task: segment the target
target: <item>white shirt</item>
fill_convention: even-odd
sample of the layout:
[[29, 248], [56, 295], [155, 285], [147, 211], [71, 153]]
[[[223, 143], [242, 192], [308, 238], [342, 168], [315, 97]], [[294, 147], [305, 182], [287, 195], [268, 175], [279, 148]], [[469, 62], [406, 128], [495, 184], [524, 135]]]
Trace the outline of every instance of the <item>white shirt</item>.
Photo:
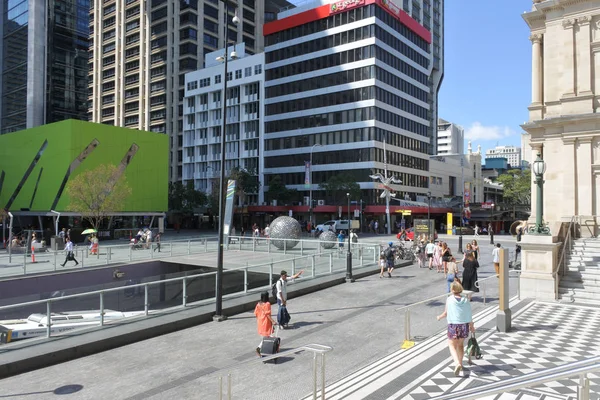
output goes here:
[[497, 248], [494, 248], [492, 253], [493, 259], [493, 263], [499, 263], [499, 254], [500, 248], [496, 247]]
[[268, 225], [266, 228], [265, 226], [264, 232], [265, 230], [265, 235], [268, 236], [270, 231], [270, 229]]
[[294, 279], [290, 277], [287, 277], [287, 280], [284, 281], [284, 280], [280, 278], [277, 282], [276, 286], [277, 288], [277, 298], [280, 300], [287, 300], [287, 289], [286, 289], [288, 281], [293, 281]]
[[433, 254], [435, 250], [436, 245], [432, 243], [428, 243], [426, 246], [426, 253], [429, 254]]
[[72, 252], [73, 250], [73, 243], [70, 241], [69, 241], [65, 244], [65, 248], [64, 250], [68, 252]]

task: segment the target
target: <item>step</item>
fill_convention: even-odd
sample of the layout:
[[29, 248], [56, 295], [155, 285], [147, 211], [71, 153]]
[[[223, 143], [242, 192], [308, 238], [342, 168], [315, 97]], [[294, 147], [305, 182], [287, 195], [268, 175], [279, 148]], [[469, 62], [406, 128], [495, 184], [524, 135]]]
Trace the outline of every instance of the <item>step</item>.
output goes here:
[[568, 257], [576, 256], [593, 257], [599, 257], [600, 259], [600, 251], [596, 251], [586, 250], [579, 248], [581, 249], [574, 249], [569, 253], [565, 255]]
[[578, 302], [583, 302], [584, 299], [598, 301], [600, 301], [600, 292], [589, 291], [584, 289], [572, 288], [563, 288], [559, 287], [558, 292], [561, 299], [567, 299], [571, 298]]
[[586, 272], [594, 274], [596, 273], [600, 273], [600, 264], [591, 264], [583, 263], [571, 262], [566, 265], [567, 267], [567, 271], [582, 272]]
[[586, 268], [593, 269], [600, 268], [600, 261], [595, 261], [573, 260], [567, 260], [566, 264], [568, 267], [572, 267], [576, 269], [581, 268]]

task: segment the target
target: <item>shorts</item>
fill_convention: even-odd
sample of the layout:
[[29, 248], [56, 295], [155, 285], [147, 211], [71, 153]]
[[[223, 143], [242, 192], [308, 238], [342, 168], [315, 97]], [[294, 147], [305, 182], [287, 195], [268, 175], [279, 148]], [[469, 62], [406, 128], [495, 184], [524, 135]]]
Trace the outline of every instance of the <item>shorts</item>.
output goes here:
[[396, 263], [392, 260], [387, 260], [386, 263], [388, 268], [394, 268], [395, 264]]
[[448, 326], [447, 335], [448, 339], [464, 339], [469, 337], [469, 323], [465, 323], [461, 324], [448, 324]]
[[433, 253], [427, 253], [427, 257], [428, 259], [433, 258]]

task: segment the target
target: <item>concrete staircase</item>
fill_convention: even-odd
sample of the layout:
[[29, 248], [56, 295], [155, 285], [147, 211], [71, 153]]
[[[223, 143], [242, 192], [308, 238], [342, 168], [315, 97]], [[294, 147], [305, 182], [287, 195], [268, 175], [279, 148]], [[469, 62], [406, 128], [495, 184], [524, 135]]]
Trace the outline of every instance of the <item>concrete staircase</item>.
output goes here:
[[562, 301], [576, 302], [581, 303], [600, 303], [600, 238], [581, 238], [574, 240], [570, 255], [567, 255], [567, 270], [565, 274], [561, 279], [559, 283], [559, 294]]

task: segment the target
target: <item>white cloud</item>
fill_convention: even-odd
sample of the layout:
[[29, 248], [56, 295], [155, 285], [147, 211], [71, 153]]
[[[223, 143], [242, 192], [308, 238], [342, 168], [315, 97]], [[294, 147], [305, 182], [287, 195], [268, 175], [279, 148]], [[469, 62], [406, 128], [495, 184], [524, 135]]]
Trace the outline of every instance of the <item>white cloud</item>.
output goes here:
[[516, 134], [516, 131], [507, 126], [485, 126], [478, 122], [474, 122], [471, 126], [465, 129], [465, 139], [472, 140], [498, 140], [512, 136]]

